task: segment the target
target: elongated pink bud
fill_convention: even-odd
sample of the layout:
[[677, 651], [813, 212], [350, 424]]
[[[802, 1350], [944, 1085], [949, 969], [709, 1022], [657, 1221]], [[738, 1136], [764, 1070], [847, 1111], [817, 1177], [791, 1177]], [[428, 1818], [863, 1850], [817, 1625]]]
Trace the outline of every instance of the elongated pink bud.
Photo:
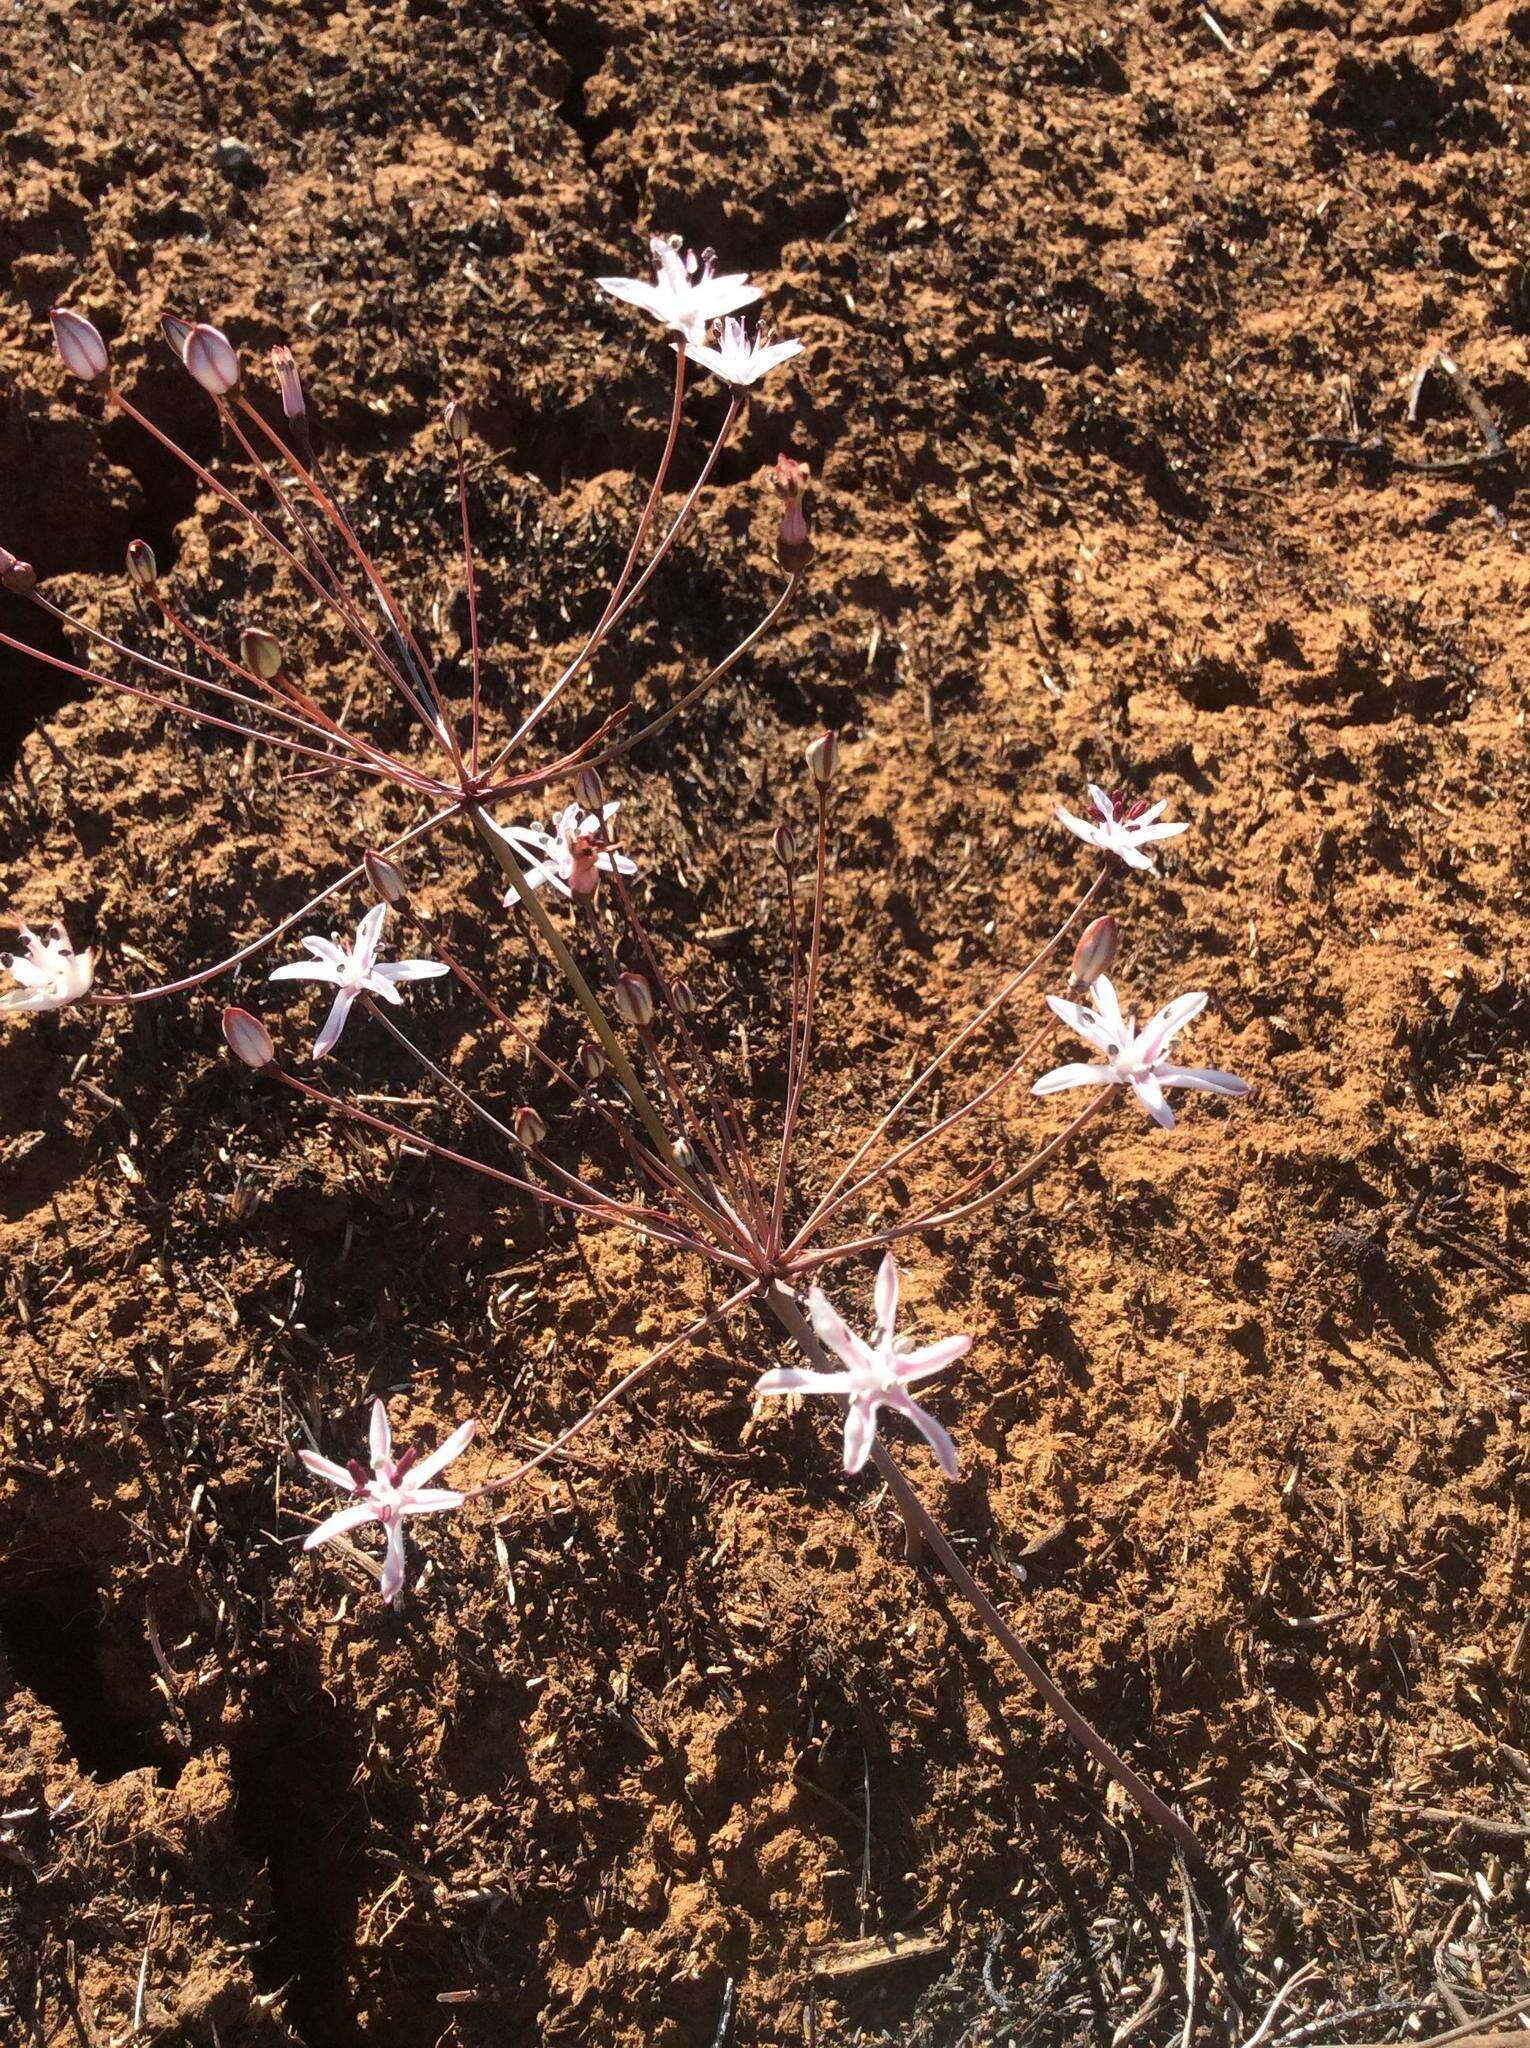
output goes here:
[[1108, 974], [1115, 962], [1118, 950], [1118, 928], [1114, 916], [1106, 915], [1091, 922], [1081, 934], [1073, 955], [1070, 979], [1075, 984], [1090, 988], [1101, 975]]
[[599, 815], [603, 807], [605, 794], [602, 780], [597, 770], [590, 765], [580, 769], [576, 778], [575, 789], [579, 801], [586, 811]]
[[240, 640], [240, 655], [244, 667], [263, 681], [272, 682], [281, 671], [284, 655], [282, 644], [276, 637], [262, 629], [251, 626], [242, 630]]
[[618, 976], [615, 993], [615, 1003], [620, 1014], [628, 1023], [640, 1029], [646, 1028], [653, 1022], [654, 1004], [650, 988], [646, 979], [638, 973], [627, 971]]
[[276, 345], [271, 352], [271, 360], [278, 380], [284, 415], [289, 420], [299, 419], [305, 416], [306, 408], [299, 372], [291, 348], [285, 345]]
[[464, 445], [470, 435], [470, 421], [465, 407], [460, 401], [452, 400], [445, 406], [443, 418], [445, 427], [449, 437], [458, 448]]
[[579, 1047], [576, 1056], [576, 1062], [585, 1081], [591, 1085], [597, 1083], [605, 1072], [607, 1064], [606, 1055], [600, 1046], [592, 1041], [583, 1041]]
[[225, 1038], [233, 1054], [251, 1069], [259, 1071], [273, 1064], [275, 1060], [274, 1044], [265, 1026], [254, 1016], [241, 1008], [230, 1006], [223, 1011], [222, 1026]]
[[184, 362], [186, 345], [191, 332], [191, 324], [171, 314], [163, 314], [160, 323], [163, 337], [177, 359]]
[[512, 1118], [511, 1127], [516, 1143], [526, 1150], [533, 1150], [544, 1142], [548, 1133], [546, 1122], [533, 1107], [522, 1105], [515, 1110]]
[[671, 985], [671, 993], [676, 1012], [683, 1016], [694, 1014], [698, 1007], [698, 999], [690, 983], [683, 977], [676, 977]]
[[203, 389], [215, 398], [226, 396], [240, 382], [240, 367], [237, 353], [225, 334], [211, 325], [200, 322], [191, 328], [186, 338], [183, 360], [188, 371]]
[[774, 829], [772, 836], [772, 850], [777, 860], [789, 871], [794, 870], [797, 859], [797, 845], [796, 836], [790, 825], [783, 822]]
[[393, 861], [375, 850], [368, 850], [363, 856], [363, 864], [370, 886], [381, 900], [393, 907], [401, 905], [408, 897], [408, 884], [403, 872]]
[[146, 592], [152, 590], [157, 583], [157, 562], [152, 548], [143, 539], [135, 539], [130, 542], [126, 551], [126, 574], [129, 582], [137, 591]]
[[49, 315], [56, 346], [66, 369], [74, 376], [87, 383], [99, 383], [108, 379], [110, 366], [106, 346], [96, 327], [82, 316], [65, 308], [53, 308]]
[[0, 548], [0, 585], [15, 595], [29, 595], [36, 587], [36, 573], [32, 565], [19, 559], [5, 549]]
[[835, 777], [839, 759], [839, 740], [836, 731], [825, 731], [805, 749], [805, 757], [812, 779], [820, 790], [827, 789]]

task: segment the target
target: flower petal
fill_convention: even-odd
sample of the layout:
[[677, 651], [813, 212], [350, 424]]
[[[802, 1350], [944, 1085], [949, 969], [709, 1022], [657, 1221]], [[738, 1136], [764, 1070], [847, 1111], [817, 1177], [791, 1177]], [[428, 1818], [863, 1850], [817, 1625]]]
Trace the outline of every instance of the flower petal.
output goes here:
[[776, 1395], [802, 1393], [848, 1394], [855, 1383], [852, 1373], [826, 1373], [803, 1368], [782, 1367], [769, 1370], [757, 1379], [753, 1390], [756, 1395]]
[[1077, 1035], [1099, 1050], [1111, 1057], [1119, 1048], [1122, 1034], [1112, 1035], [1096, 1011], [1049, 994], [1047, 1002], [1052, 1011]]
[[376, 1517], [372, 1503], [364, 1502], [340, 1509], [315, 1527], [305, 1538], [303, 1547], [306, 1552], [361, 1527]]
[[859, 1473], [868, 1461], [876, 1436], [876, 1401], [869, 1398], [851, 1398], [848, 1406], [845, 1427], [843, 1469], [848, 1474]]
[[380, 1582], [380, 1591], [385, 1602], [392, 1603], [399, 1597], [405, 1584], [406, 1572], [404, 1529], [401, 1521], [396, 1521], [388, 1526], [387, 1545]]
[[301, 1462], [311, 1474], [349, 1493], [357, 1492], [357, 1483], [352, 1473], [346, 1468], [309, 1449], [301, 1448], [298, 1453]]
[[919, 1404], [909, 1400], [906, 1405], [897, 1403], [899, 1410], [907, 1415], [927, 1441], [947, 1479], [954, 1481], [958, 1475], [957, 1455], [953, 1441], [947, 1431]]
[[412, 1490], [415, 1483], [422, 1484], [443, 1470], [463, 1452], [476, 1434], [477, 1420], [470, 1418], [451, 1433], [443, 1443], [411, 1469], [408, 1478]]
[[899, 1381], [905, 1385], [914, 1383], [953, 1364], [969, 1351], [973, 1340], [969, 1334], [956, 1334], [899, 1355], [894, 1363]]
[[405, 1515], [426, 1514], [447, 1511], [461, 1506], [466, 1498], [465, 1494], [455, 1489], [427, 1489], [412, 1491], [399, 1504], [398, 1513]]
[[1164, 1087], [1184, 1087], [1201, 1090], [1232, 1098], [1246, 1097], [1250, 1091], [1250, 1083], [1223, 1071], [1181, 1067], [1167, 1063], [1159, 1063], [1155, 1069], [1156, 1077]]
[[369, 1453], [374, 1470], [390, 1457], [392, 1448], [392, 1433], [385, 1403], [380, 1397], [374, 1397], [369, 1422]]
[[853, 1368], [864, 1365], [868, 1354], [864, 1345], [849, 1328], [820, 1288], [814, 1286], [808, 1296], [809, 1315], [814, 1330], [820, 1341]]
[[337, 993], [325, 1023], [315, 1043], [313, 1054], [315, 1059], [323, 1058], [332, 1050], [342, 1034], [355, 997], [355, 990], [343, 987]]
[[388, 905], [381, 900], [367, 912], [358, 925], [355, 944], [351, 957], [363, 971], [369, 972], [374, 964], [388, 912]]
[[890, 1248], [886, 1253], [879, 1269], [875, 1286], [875, 1306], [879, 1327], [884, 1345], [890, 1342], [896, 1322], [900, 1295], [898, 1267]]
[[1175, 1123], [1174, 1113], [1156, 1076], [1150, 1075], [1132, 1079], [1131, 1085], [1137, 1098], [1149, 1115], [1163, 1128], [1173, 1128]]
[[1092, 999], [1102, 1027], [1102, 1046], [1107, 1050], [1124, 1047], [1130, 1034], [1113, 984], [1108, 975], [1102, 974], [1096, 978], [1092, 991]]
[[449, 969], [444, 963], [418, 958], [413, 958], [397, 962], [379, 964], [373, 971], [374, 975], [390, 983], [404, 983], [439, 977], [448, 973]]
[[333, 965], [305, 962], [295, 962], [282, 965], [270, 972], [267, 978], [271, 981], [307, 981], [333, 984], [336, 980], [338, 971]]
[[1203, 992], [1192, 992], [1173, 1000], [1154, 1015], [1138, 1035], [1133, 1049], [1137, 1058], [1150, 1065], [1156, 1062], [1171, 1038], [1206, 1007], [1208, 996]]
[[1109, 1066], [1084, 1063], [1071, 1063], [1055, 1069], [1040, 1077], [1032, 1086], [1031, 1093], [1038, 1096], [1044, 1096], [1075, 1087], [1108, 1085], [1117, 1078]]

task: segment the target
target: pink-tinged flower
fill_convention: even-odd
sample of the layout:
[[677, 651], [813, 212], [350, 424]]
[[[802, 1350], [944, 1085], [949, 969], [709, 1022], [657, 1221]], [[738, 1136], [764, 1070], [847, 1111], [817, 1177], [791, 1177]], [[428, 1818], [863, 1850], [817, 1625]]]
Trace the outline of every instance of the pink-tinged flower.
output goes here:
[[24, 926], [20, 934], [27, 947], [24, 955], [7, 956], [4, 963], [17, 987], [0, 997], [0, 1014], [16, 1014], [55, 1010], [77, 1003], [91, 990], [98, 953], [92, 948], [76, 954], [62, 925], [54, 924], [46, 941]]
[[299, 372], [291, 348], [285, 345], [275, 345], [271, 351], [271, 361], [277, 377], [285, 417], [290, 420], [303, 417], [306, 409]]
[[237, 353], [226, 335], [211, 325], [200, 323], [191, 327], [184, 344], [183, 360], [186, 368], [202, 388], [215, 398], [226, 396], [240, 381], [240, 367]]
[[358, 1499], [318, 1524], [305, 1539], [304, 1550], [310, 1550], [375, 1521], [387, 1532], [380, 1588], [384, 1601], [395, 1602], [404, 1588], [406, 1571], [403, 1522], [407, 1517], [450, 1510], [463, 1504], [464, 1493], [448, 1488], [430, 1488], [427, 1483], [462, 1453], [477, 1431], [473, 1418], [458, 1427], [436, 1450], [420, 1460], [412, 1448], [393, 1458], [391, 1430], [383, 1400], [375, 1399], [372, 1408], [369, 1437], [372, 1479], [357, 1460], [344, 1467], [304, 1448], [298, 1453], [306, 1470]]
[[772, 370], [802, 351], [804, 344], [794, 339], [774, 343], [764, 330], [757, 330], [753, 341], [747, 337], [743, 321], [735, 316], [724, 320], [720, 338], [715, 345], [700, 341], [692, 341], [690, 352], [694, 359], [730, 384], [740, 387], [752, 387]]
[[[625, 876], [637, 873], [636, 864], [609, 844], [607, 828], [620, 806], [615, 802], [604, 804], [599, 813], [585, 813], [578, 801], [554, 816], [550, 834], [532, 827], [510, 826], [497, 828], [523, 860], [531, 860], [524, 877], [533, 890], [548, 881], [565, 896], [590, 897], [598, 890], [600, 874], [614, 872]], [[512, 908], [516, 899], [513, 889], [504, 900]]]
[[398, 984], [444, 975], [449, 971], [444, 964], [417, 958], [379, 965], [377, 953], [388, 912], [387, 903], [377, 903], [358, 924], [354, 947], [347, 949], [331, 939], [308, 937], [301, 941], [314, 960], [286, 964], [272, 971], [269, 980], [306, 980], [333, 984], [338, 992], [314, 1047], [314, 1058], [323, 1058], [338, 1042], [356, 996], [366, 993], [398, 1005], [403, 1001]]
[[683, 251], [669, 238], [654, 236], [649, 241], [655, 269], [655, 282], [606, 276], [596, 280], [599, 287], [621, 302], [638, 307], [682, 335], [688, 343], [704, 343], [708, 325], [760, 299], [762, 292], [748, 283], [747, 274], [714, 275], [715, 257], [708, 251], [699, 260], [691, 250]]
[[1138, 1032], [1134, 1015], [1124, 1019], [1111, 981], [1102, 973], [1093, 984], [1089, 1009], [1050, 995], [1047, 1000], [1054, 1013], [1087, 1042], [1105, 1055], [1104, 1064], [1082, 1063], [1064, 1065], [1037, 1079], [1031, 1092], [1043, 1096], [1080, 1086], [1129, 1085], [1148, 1114], [1163, 1128], [1173, 1128], [1176, 1119], [1163, 1091], [1171, 1087], [1188, 1087], [1238, 1099], [1248, 1095], [1249, 1084], [1226, 1072], [1176, 1066], [1164, 1058], [1170, 1039], [1206, 1007], [1206, 993], [1189, 993], [1164, 1006]]
[[109, 358], [105, 343], [95, 326], [82, 316], [65, 308], [53, 308], [49, 315], [56, 346], [66, 368], [71, 374], [89, 384], [103, 381], [109, 376]]
[[957, 1477], [957, 1455], [949, 1434], [906, 1392], [909, 1386], [949, 1366], [966, 1354], [972, 1341], [969, 1335], [955, 1335], [917, 1349], [894, 1335], [899, 1297], [899, 1274], [893, 1254], [888, 1251], [877, 1276], [875, 1295], [878, 1326], [874, 1343], [854, 1334], [818, 1287], [809, 1291], [808, 1306], [813, 1328], [822, 1343], [845, 1363], [845, 1371], [828, 1373], [804, 1368], [776, 1368], [762, 1375], [754, 1387], [757, 1394], [823, 1393], [844, 1396], [848, 1403], [844, 1442], [844, 1469], [848, 1473], [860, 1472], [869, 1458], [876, 1435], [878, 1410], [885, 1406], [906, 1416], [925, 1437], [948, 1480]]
[[1155, 861], [1141, 850], [1145, 844], [1175, 837], [1189, 829], [1188, 823], [1157, 823], [1168, 800], [1149, 806], [1141, 799], [1129, 802], [1120, 795], [1110, 795], [1091, 783], [1087, 790], [1099, 821], [1080, 819], [1059, 805], [1056, 814], [1065, 827], [1090, 845], [1120, 858], [1125, 864], [1140, 870], [1152, 870]]

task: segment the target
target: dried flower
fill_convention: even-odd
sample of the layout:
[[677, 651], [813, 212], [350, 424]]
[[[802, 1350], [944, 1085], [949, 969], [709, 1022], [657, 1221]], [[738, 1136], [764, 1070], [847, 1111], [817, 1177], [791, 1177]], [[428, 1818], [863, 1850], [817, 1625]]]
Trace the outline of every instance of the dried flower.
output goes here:
[[1118, 927], [1113, 915], [1106, 915], [1092, 921], [1082, 933], [1075, 949], [1071, 965], [1070, 984], [1089, 988], [1103, 974], [1107, 974], [1114, 965], [1118, 950]]
[[190, 328], [185, 338], [183, 360], [188, 371], [199, 385], [214, 398], [222, 398], [238, 385], [240, 378], [239, 358], [233, 346], [223, 331], [204, 323], [198, 323]]
[[971, 1348], [971, 1337], [962, 1333], [916, 1349], [894, 1335], [899, 1298], [899, 1272], [892, 1252], [886, 1253], [878, 1274], [875, 1295], [878, 1326], [874, 1343], [853, 1334], [819, 1287], [811, 1289], [807, 1304], [817, 1338], [844, 1362], [845, 1372], [826, 1372], [802, 1368], [776, 1368], [762, 1375], [754, 1387], [757, 1394], [821, 1393], [845, 1396], [848, 1403], [844, 1442], [844, 1469], [848, 1473], [860, 1472], [869, 1458], [876, 1434], [878, 1410], [885, 1405], [906, 1416], [924, 1436], [948, 1479], [957, 1477], [957, 1455], [949, 1434], [908, 1393], [906, 1388], [956, 1362]]
[[675, 240], [654, 235], [649, 242], [655, 269], [655, 282], [603, 276], [595, 282], [616, 300], [638, 307], [682, 335], [691, 344], [704, 343], [708, 325], [760, 299], [761, 290], [748, 284], [747, 274], [714, 275], [715, 257], [709, 250], [699, 259], [690, 250], [683, 253]]
[[234, 1055], [254, 1071], [260, 1071], [274, 1063], [275, 1049], [269, 1032], [260, 1020], [241, 1008], [230, 1006], [224, 1010], [221, 1022], [225, 1038]]
[[839, 759], [839, 740], [836, 732], [829, 730], [819, 736], [805, 749], [805, 759], [812, 779], [819, 790], [826, 790], [835, 778]]
[[374, 1400], [368, 1437], [373, 1477], [369, 1480], [358, 1461], [344, 1467], [304, 1448], [298, 1454], [309, 1473], [358, 1498], [354, 1504], [335, 1512], [311, 1531], [302, 1546], [308, 1551], [375, 1521], [387, 1532], [380, 1588], [384, 1600], [391, 1603], [402, 1593], [406, 1575], [403, 1522], [409, 1516], [447, 1511], [463, 1504], [464, 1494], [451, 1488], [431, 1488], [426, 1484], [463, 1452], [477, 1431], [473, 1418], [459, 1426], [437, 1449], [419, 1461], [411, 1449], [394, 1459], [391, 1431], [383, 1400]]
[[87, 383], [101, 383], [109, 377], [110, 366], [107, 348], [99, 332], [89, 320], [65, 308], [52, 308], [49, 316], [58, 353], [69, 373]]
[[271, 349], [271, 359], [278, 381], [284, 416], [289, 420], [302, 419], [307, 411], [299, 372], [291, 348], [285, 345], [277, 345]]
[[1054, 1013], [1082, 1038], [1105, 1055], [1105, 1064], [1081, 1063], [1064, 1065], [1037, 1079], [1031, 1092], [1042, 1096], [1079, 1086], [1130, 1085], [1145, 1110], [1161, 1127], [1172, 1128], [1176, 1119], [1163, 1091], [1169, 1087], [1187, 1087], [1239, 1099], [1249, 1094], [1248, 1083], [1218, 1070], [1179, 1067], [1164, 1059], [1169, 1040], [1206, 1007], [1206, 993], [1184, 994], [1157, 1012], [1139, 1032], [1134, 1017], [1124, 1019], [1111, 981], [1103, 974], [1094, 982], [1089, 1009], [1050, 995], [1047, 1000]]
[[26, 946], [26, 954], [9, 956], [3, 961], [17, 987], [0, 997], [0, 1014], [17, 1014], [61, 1009], [79, 1002], [92, 987], [97, 956], [94, 948], [76, 954], [62, 925], [55, 922], [46, 941], [23, 925], [20, 935]]
[[355, 944], [348, 950], [329, 938], [307, 937], [301, 942], [314, 961], [289, 963], [272, 971], [269, 980], [308, 980], [335, 985], [338, 992], [314, 1047], [315, 1059], [326, 1056], [338, 1041], [357, 996], [363, 993], [381, 997], [394, 1005], [403, 1001], [398, 984], [441, 976], [449, 971], [442, 963], [415, 958], [394, 963], [378, 964], [377, 953], [388, 912], [387, 902], [380, 902], [365, 914], [357, 928]]
[[1188, 823], [1157, 823], [1167, 799], [1149, 807], [1142, 799], [1129, 803], [1120, 795], [1109, 795], [1092, 783], [1087, 791], [1101, 822], [1085, 821], [1059, 806], [1056, 814], [1064, 826], [1090, 845], [1117, 856], [1130, 867], [1149, 871], [1155, 866], [1151, 857], [1140, 850], [1144, 844], [1172, 838], [1189, 829]]
[[654, 1006], [651, 990], [645, 977], [636, 972], [624, 971], [618, 975], [615, 987], [615, 1005], [622, 1018], [637, 1029], [645, 1029], [653, 1022]]
[[794, 339], [774, 343], [765, 329], [758, 329], [752, 341], [747, 337], [743, 320], [731, 316], [723, 322], [721, 337], [716, 345], [693, 340], [690, 351], [695, 360], [730, 384], [739, 387], [752, 387], [773, 369], [802, 351], [804, 344]]
[[[525, 880], [534, 890], [547, 881], [566, 896], [587, 897], [595, 895], [601, 873], [635, 874], [636, 864], [607, 843], [607, 828], [620, 806], [615, 802], [603, 805], [598, 813], [584, 813], [578, 801], [553, 817], [551, 833], [524, 826], [495, 827], [523, 860], [538, 855], [525, 870]], [[513, 890], [506, 895], [506, 904], [512, 906], [516, 900]]]

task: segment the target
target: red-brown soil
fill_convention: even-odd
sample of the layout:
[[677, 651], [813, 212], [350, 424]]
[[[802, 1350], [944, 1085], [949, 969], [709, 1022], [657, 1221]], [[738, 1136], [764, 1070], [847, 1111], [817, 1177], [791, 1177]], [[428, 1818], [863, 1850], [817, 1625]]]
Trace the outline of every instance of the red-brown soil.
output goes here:
[[[898, 1453], [1014, 1622], [1135, 1763], [1178, 1793], [1213, 1853], [1191, 2036], [1245, 2042], [1288, 1977], [1312, 1966], [1263, 2038], [1377, 2004], [1306, 2039], [1418, 2038], [1524, 1999], [1527, 1813], [1524, 816], [1525, 506], [1516, 453], [1530, 424], [1529, 8], [1512, 0], [1252, 0], [1197, 6], [657, 1], [146, 6], [51, 0], [8, 12], [0, 77], [0, 541], [33, 558], [57, 600], [126, 625], [121, 549], [142, 533], [199, 617], [304, 629], [216, 503], [60, 373], [44, 315], [62, 297], [99, 318], [132, 395], [210, 459], [216, 423], [155, 338], [161, 308], [207, 312], [247, 350], [294, 339], [336, 474], [461, 684], [443, 399], [466, 396], [491, 463], [476, 479], [492, 689], [508, 712], [573, 648], [617, 567], [663, 430], [668, 351], [589, 284], [669, 229], [755, 272], [806, 353], [753, 404], [691, 535], [559, 729], [571, 741], [614, 703], [663, 704], [755, 621], [775, 588], [768, 464], [788, 447], [812, 464], [818, 560], [798, 609], [722, 689], [616, 780], [665, 932], [697, 932], [692, 967], [773, 1084], [782, 920], [766, 845], [817, 723], [847, 730], [811, 1171], [821, 1174], [938, 1032], [1045, 936], [1090, 869], [1050, 816], [1091, 777], [1166, 796], [1195, 826], [1150, 878], [1113, 881], [1133, 995], [1213, 992], [1187, 1050], [1255, 1082], [1245, 1105], [1193, 1100], [1172, 1135], [1119, 1107], [1067, 1173], [909, 1257], [918, 1319], [978, 1339], [933, 1398], [966, 1450], [954, 1490], [902, 1436]], [[175, 1004], [20, 1021], [0, 1034], [0, 2039], [331, 2047], [1180, 2041], [1185, 2029], [1184, 1899], [1166, 1845], [1116, 1800], [901, 1544], [878, 1489], [837, 1472], [828, 1417], [750, 1411], [769, 1333], [740, 1323], [520, 1495], [499, 1555], [484, 1511], [417, 1525], [423, 1577], [395, 1616], [345, 1560], [295, 1547], [319, 1501], [293, 1455], [303, 1428], [345, 1456], [376, 1390], [422, 1441], [476, 1412], [475, 1478], [542, 1438], [707, 1299], [704, 1274], [333, 1126], [231, 1068], [216, 1031], [227, 983]], [[0, 907], [104, 947], [103, 987], [141, 984], [255, 931], [409, 812], [312, 786], [111, 696], [64, 701], [40, 669], [0, 657]], [[457, 841], [420, 859], [425, 896], [530, 1007], [552, 992]], [[1455, 385], [1415, 369], [1449, 348], [1509, 444], [1490, 466], [1425, 469], [1480, 446]], [[386, 1042], [356, 1031], [343, 1066], [359, 1092], [413, 1094]], [[497, 1094], [525, 1081], [455, 1010], [456, 1055]], [[1020, 1095], [988, 1135], [1013, 1154], [1060, 1116]], [[692, 474], [722, 402], [703, 380], [690, 399], [679, 469]], [[915, 1957], [856, 1973], [849, 1943], [898, 1929]], [[240, 983], [297, 1046], [309, 1012]], [[870, 1267], [840, 1277], [845, 1307], [869, 1319]]]

